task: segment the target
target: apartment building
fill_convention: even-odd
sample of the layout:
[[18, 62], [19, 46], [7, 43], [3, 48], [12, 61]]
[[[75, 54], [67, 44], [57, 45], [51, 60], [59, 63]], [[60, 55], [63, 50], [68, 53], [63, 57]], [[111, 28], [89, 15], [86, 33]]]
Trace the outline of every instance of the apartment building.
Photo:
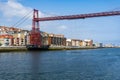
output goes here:
[[29, 41], [28, 34], [29, 36], [29, 31], [25, 30], [21, 30], [23, 31], [16, 32], [13, 34], [14, 40], [14, 46], [25, 46], [28, 42], [26, 41]]
[[0, 35], [0, 46], [12, 46], [13, 44], [13, 37], [14, 36], [10, 35], [4, 34], [6, 35]]
[[66, 37], [65, 39], [64, 35], [60, 34], [47, 34], [49, 35], [48, 38], [48, 45], [55, 46], [66, 46]]
[[86, 40], [88, 39], [84, 40], [74, 39], [67, 39], [66, 42], [66, 46], [73, 46], [82, 47], [89, 46], [93, 46], [93, 40]]
[[86, 46], [93, 46], [93, 40], [87, 39], [86, 38], [83, 42], [83, 45]]
[[72, 46], [72, 44], [71, 39], [66, 39], [66, 46]]
[[[2, 44], [4, 42], [4, 44], [6, 44], [5, 46], [8, 46], [8, 41], [10, 46], [11, 45], [11, 46], [22, 46], [27, 44], [27, 35], [28, 35], [29, 31], [26, 30], [18, 29], [18, 28], [13, 28], [13, 27], [5, 27], [5, 26], [0, 26], [0, 35], [1, 37], [0, 38]], [[4, 41], [2, 42], [2, 41]], [[12, 36], [12, 37], [11, 37]], [[3, 39], [4, 39], [4, 40]], [[28, 40], [29, 41], [29, 40]]]

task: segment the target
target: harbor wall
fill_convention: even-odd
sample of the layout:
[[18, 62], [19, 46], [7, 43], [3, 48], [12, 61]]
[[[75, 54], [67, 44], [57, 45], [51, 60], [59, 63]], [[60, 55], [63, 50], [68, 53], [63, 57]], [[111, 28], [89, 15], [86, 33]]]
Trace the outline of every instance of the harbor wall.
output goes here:
[[[97, 47], [67, 47], [61, 46], [63, 47], [57, 46], [59, 47], [55, 46], [52, 46], [51, 48], [50, 46], [48, 50], [73, 50], [86, 49], [97, 49]], [[17, 51], [28, 51], [26, 47], [27, 46], [12, 46], [8, 47], [0, 47], [0, 52], [4, 52]]]

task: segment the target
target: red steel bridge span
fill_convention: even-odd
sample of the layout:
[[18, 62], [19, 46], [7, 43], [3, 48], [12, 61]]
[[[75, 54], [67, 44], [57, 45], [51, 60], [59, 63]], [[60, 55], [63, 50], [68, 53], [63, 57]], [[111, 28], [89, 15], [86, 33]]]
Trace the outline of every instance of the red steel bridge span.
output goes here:
[[120, 11], [115, 11], [103, 12], [95, 13], [83, 14], [73, 15], [61, 16], [47, 17], [39, 18], [39, 17], [38, 13], [39, 15], [38, 10], [34, 9], [33, 16], [32, 25], [32, 29], [30, 33], [30, 44], [36, 46], [41, 47], [42, 46], [41, 41], [41, 36], [40, 31], [39, 22], [43, 21], [47, 21], [60, 20], [66, 20], [79, 19], [92, 18], [96, 17], [100, 17], [111, 16], [120, 15]]

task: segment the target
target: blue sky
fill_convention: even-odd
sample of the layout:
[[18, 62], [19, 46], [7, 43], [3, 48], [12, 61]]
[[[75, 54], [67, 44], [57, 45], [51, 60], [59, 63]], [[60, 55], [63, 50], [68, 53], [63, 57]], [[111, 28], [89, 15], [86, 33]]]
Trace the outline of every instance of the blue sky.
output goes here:
[[[120, 10], [120, 0], [0, 0], [0, 25], [11, 26], [21, 19], [23, 16], [34, 8], [38, 9], [40, 14], [40, 17], [49, 16], [65, 15], [82, 14], [89, 13], [102, 12], [107, 11]], [[54, 21], [44, 22], [40, 22], [40, 28], [41, 30], [49, 33], [64, 34], [67, 38], [82, 39], [93, 39], [94, 41], [94, 42], [113, 43], [120, 43], [120, 35], [119, 37], [120, 31], [120, 16], [111, 16], [109, 17], [103, 17], [84, 19], [72, 20], [66, 21], [68, 20], [60, 21]], [[30, 17], [27, 22], [26, 22], [21, 25], [15, 27], [17, 27], [25, 29], [31, 29], [31, 17]]]

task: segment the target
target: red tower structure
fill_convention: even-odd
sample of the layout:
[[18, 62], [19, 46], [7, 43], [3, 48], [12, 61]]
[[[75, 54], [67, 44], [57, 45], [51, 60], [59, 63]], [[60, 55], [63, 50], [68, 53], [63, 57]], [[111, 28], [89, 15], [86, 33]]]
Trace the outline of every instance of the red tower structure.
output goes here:
[[33, 16], [32, 25], [32, 29], [30, 33], [30, 45], [33, 45], [37, 47], [41, 47], [41, 36], [39, 26], [39, 21], [34, 20], [37, 18], [39, 18], [38, 10], [35, 10], [34, 8]]

